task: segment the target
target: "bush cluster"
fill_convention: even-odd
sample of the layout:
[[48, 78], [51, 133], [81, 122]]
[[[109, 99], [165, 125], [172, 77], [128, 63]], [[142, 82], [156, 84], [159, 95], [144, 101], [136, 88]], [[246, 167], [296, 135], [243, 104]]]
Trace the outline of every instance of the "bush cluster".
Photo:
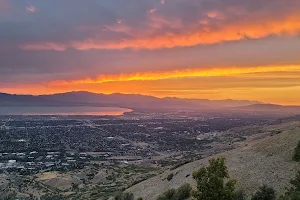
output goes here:
[[192, 188], [191, 187], [189, 184], [185, 184], [183, 185], [177, 189], [171, 189], [167, 190], [164, 194], [158, 197], [158, 200], [183, 200], [188, 199], [191, 195]]

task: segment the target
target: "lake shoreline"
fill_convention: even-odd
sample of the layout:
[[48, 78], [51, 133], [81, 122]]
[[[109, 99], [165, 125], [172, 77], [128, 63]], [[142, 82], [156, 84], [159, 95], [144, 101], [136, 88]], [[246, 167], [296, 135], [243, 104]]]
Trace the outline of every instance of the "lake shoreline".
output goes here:
[[12, 115], [17, 116], [15, 115], [26, 116], [121, 116], [127, 113], [133, 112], [133, 109], [114, 107], [102, 107], [80, 106], [31, 106], [27, 107], [21, 106], [10, 106], [8, 107], [0, 107], [0, 114], [1, 116], [8, 115]]

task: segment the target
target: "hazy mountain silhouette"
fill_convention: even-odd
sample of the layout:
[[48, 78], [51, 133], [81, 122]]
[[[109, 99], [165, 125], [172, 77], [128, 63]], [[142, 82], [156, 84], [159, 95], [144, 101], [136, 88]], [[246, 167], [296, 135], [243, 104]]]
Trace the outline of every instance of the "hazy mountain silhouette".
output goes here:
[[226, 107], [230, 107], [245, 106], [255, 104], [260, 102], [249, 101], [245, 100], [240, 101], [232, 100], [216, 100], [216, 101], [204, 99], [192, 99], [170, 98], [171, 97], [163, 98], [158, 98], [151, 96], [142, 95], [136, 94], [122, 94], [118, 93], [106, 95], [107, 94], [99, 94], [82, 91], [77, 92], [72, 92], [62, 93], [50, 95], [41, 95], [37, 96], [29, 95], [15, 95], [3, 93], [0, 93], [0, 106], [89, 106], [122, 107], [130, 108], [135, 109], [139, 108], [144, 109], [167, 108], [168, 109], [190, 109], [205, 108]]
[[285, 106], [273, 104], [252, 104], [254, 105], [250, 105], [237, 107], [235, 109], [240, 111], [255, 112], [269, 112], [284, 113], [293, 113], [297, 114], [300, 113], [300, 106]]

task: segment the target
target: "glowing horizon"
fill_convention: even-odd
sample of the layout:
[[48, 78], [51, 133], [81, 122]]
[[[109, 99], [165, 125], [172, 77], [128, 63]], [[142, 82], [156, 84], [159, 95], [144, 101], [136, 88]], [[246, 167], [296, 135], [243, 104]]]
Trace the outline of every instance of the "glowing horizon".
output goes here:
[[97, 79], [88, 78], [77, 80], [65, 81], [67, 80], [59, 80], [48, 83], [51, 87], [51, 85], [86, 84], [93, 84], [109, 82], [132, 81], [151, 81], [165, 79], [181, 78], [192, 77], [213, 77], [224, 76], [245, 75], [255, 73], [278, 72], [284, 72], [289, 71], [296, 72], [300, 72], [300, 65], [298, 66], [274, 66], [239, 68], [238, 67], [224, 68], [193, 69], [187, 68], [187, 69], [171, 71], [157, 72], [143, 72], [131, 74], [99, 75]]
[[257, 0], [217, 0], [213, 1], [201, 0], [173, 1], [174, 0], [124, 1], [115, 0], [105, 1], [56, 0], [48, 1], [30, 0], [27, 5], [16, 1], [2, 0], [0, 4], [0, 22], [1, 26], [0, 43], [0, 92], [23, 94], [49, 94], [72, 91], [85, 91], [108, 94], [113, 93], [139, 94], [163, 97], [222, 99], [251, 100], [286, 105], [300, 105], [300, 12], [300, 1], [290, 0], [275, 0], [264, 2]]
[[[107, 94], [117, 93], [149, 95], [161, 98], [166, 97], [170, 97], [189, 98], [219, 100], [224, 99], [245, 100], [258, 101], [266, 103], [272, 103], [284, 105], [300, 105], [298, 102], [300, 95], [295, 92], [299, 89], [300, 79], [300, 65], [293, 66], [279, 66], [241, 67], [223, 68], [189, 69], [181, 70], [158, 72], [148, 72], [133, 74], [111, 75], [102, 75], [95, 79], [87, 78], [79, 80], [63, 80], [53, 81], [46, 83], [29, 85], [19, 89], [6, 89], [0, 87], [1, 91], [17, 94], [25, 94], [25, 91], [35, 91], [26, 93], [36, 95], [60, 93], [74, 91], [84, 91]], [[285, 96], [277, 92], [285, 90]], [[286, 96], [294, 96], [287, 101]], [[274, 85], [274, 80], [279, 82]]]

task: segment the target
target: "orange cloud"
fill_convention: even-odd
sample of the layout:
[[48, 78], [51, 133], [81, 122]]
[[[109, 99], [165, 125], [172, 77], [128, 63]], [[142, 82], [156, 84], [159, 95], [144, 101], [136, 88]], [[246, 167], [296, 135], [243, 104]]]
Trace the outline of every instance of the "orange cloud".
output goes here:
[[[124, 39], [111, 41], [109, 40], [102, 40], [98, 38], [90, 38], [80, 41], [72, 41], [64, 43], [48, 42], [24, 44], [19, 47], [25, 50], [53, 50], [62, 51], [71, 48], [79, 50], [98, 49], [123, 49], [127, 48], [140, 49], [157, 49], [161, 48], [184, 47], [199, 45], [213, 44], [222, 42], [242, 40], [246, 38], [250, 38], [257, 39], [266, 37], [272, 35], [282, 36], [283, 35], [294, 36], [300, 34], [300, 14], [296, 14], [277, 19], [260, 19], [260, 21], [255, 20], [243, 22], [239, 22], [227, 25], [225, 24], [217, 28], [213, 28], [209, 25], [200, 26], [195, 24], [194, 27], [183, 27], [181, 32], [164, 32], [155, 36], [151, 36], [135, 34], [136, 37], [132, 37], [132, 39]], [[110, 27], [112, 31], [129, 31], [133, 32], [137, 30], [126, 26], [120, 23], [120, 28], [114, 26]], [[151, 21], [150, 25], [153, 26], [154, 21]], [[202, 24], [203, 20], [198, 24]], [[151, 33], [151, 29], [147, 32]]]
[[177, 78], [196, 77], [232, 76], [247, 74], [259, 73], [273, 72], [290, 72], [288, 71], [300, 72], [300, 65], [298, 66], [274, 66], [260, 67], [228, 68], [220, 68], [198, 69], [191, 69], [179, 70], [163, 72], [150, 72], [129, 74], [113, 75], [101, 75], [96, 79], [87, 78], [82, 80], [62, 81], [55, 81], [50, 83], [50, 85], [86, 84], [101, 83], [109, 82], [132, 81], [137, 81], [171, 79]]

